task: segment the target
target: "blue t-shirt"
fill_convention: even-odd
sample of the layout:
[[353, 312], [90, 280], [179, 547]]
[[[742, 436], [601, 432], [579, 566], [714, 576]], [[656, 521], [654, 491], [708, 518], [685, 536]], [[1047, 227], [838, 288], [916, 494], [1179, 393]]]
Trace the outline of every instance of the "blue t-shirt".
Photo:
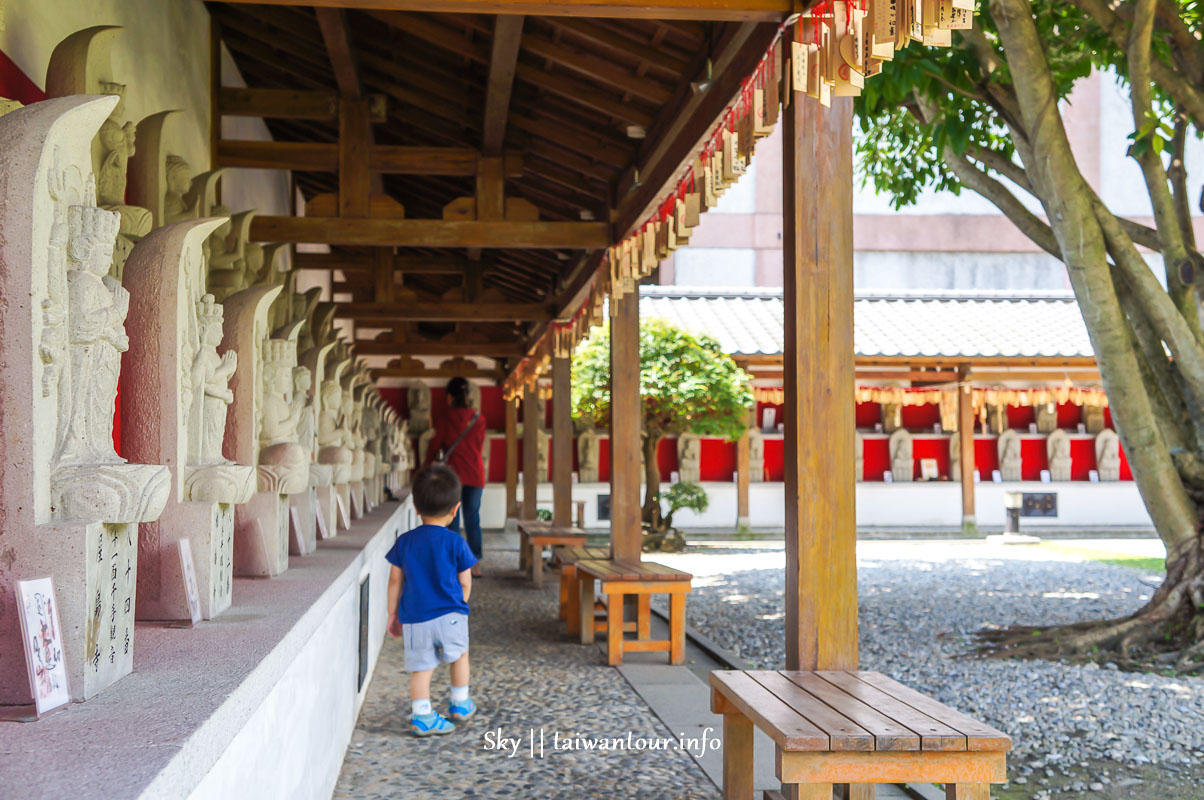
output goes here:
[[470, 613], [458, 577], [459, 573], [474, 566], [477, 560], [462, 537], [445, 527], [432, 525], [421, 525], [399, 537], [386, 556], [389, 563], [400, 568], [403, 573], [403, 585], [397, 616], [400, 623], [411, 624], [428, 621], [449, 613]]

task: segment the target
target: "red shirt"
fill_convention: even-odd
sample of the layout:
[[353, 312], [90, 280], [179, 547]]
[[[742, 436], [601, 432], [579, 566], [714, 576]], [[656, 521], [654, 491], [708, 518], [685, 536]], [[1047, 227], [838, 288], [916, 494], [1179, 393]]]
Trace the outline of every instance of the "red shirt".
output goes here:
[[[480, 414], [472, 428], [459, 443], [446, 462], [458, 476], [463, 486], [484, 488], [486, 480], [482, 451], [485, 440], [486, 430], [484, 415]], [[430, 464], [441, 451], [451, 447], [477, 413], [474, 409], [448, 408], [444, 417], [436, 426], [435, 434], [430, 443], [426, 457], [426, 464]]]

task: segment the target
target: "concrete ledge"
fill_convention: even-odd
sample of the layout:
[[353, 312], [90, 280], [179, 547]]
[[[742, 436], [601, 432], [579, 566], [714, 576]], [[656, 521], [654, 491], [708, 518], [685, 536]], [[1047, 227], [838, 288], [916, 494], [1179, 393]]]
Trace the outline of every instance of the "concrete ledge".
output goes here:
[[218, 618], [189, 630], [141, 623], [136, 627], [134, 673], [87, 703], [72, 705], [36, 723], [0, 723], [0, 785], [16, 789], [26, 798], [236, 797], [330, 797], [364, 694], [358, 690], [359, 582], [369, 575], [368, 682], [384, 636], [388, 565], [382, 557], [413, 517], [408, 501], [383, 505], [354, 524], [350, 531], [319, 543], [315, 555], [291, 559], [289, 571], [271, 580], [235, 579], [233, 608]]

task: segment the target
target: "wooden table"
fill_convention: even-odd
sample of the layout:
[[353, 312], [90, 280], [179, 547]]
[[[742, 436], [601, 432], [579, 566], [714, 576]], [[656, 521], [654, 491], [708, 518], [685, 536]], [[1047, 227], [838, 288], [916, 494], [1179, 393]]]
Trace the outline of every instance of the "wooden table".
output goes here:
[[[650, 562], [626, 562], [603, 559], [577, 560], [576, 567], [579, 590], [579, 632], [581, 643], [586, 644], [594, 641], [594, 618], [595, 580], [599, 583], [601, 593], [607, 596], [607, 641], [608, 663], [613, 666], [622, 664], [623, 652], [669, 652], [670, 664], [679, 665], [685, 662], [684, 639], [686, 594], [691, 591], [692, 574]], [[650, 604], [651, 594], [668, 593], [670, 600], [670, 638], [666, 640], [650, 640]], [[637, 597], [636, 641], [624, 639], [624, 597], [633, 594]]]
[[711, 673], [712, 711], [723, 715], [724, 800], [753, 800], [753, 725], [765, 732], [776, 744], [777, 777], [785, 785], [798, 785], [798, 800], [831, 800], [833, 784], [850, 784], [849, 800], [873, 800], [876, 783], [923, 782], [945, 783], [947, 800], [990, 800], [989, 784], [1006, 782], [1006, 752], [1011, 749], [1011, 739], [1005, 734], [875, 671], [716, 671]]
[[542, 555], [544, 547], [584, 546], [586, 538], [585, 530], [568, 526], [555, 526], [543, 521], [519, 521], [518, 526], [520, 537], [520, 569], [529, 569], [530, 578], [536, 587], [542, 587], [543, 575]]

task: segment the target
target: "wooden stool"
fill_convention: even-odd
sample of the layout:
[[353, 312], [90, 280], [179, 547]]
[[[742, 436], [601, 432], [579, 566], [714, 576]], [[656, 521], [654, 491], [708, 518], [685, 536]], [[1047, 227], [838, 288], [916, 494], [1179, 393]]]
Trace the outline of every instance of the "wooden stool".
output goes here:
[[849, 800], [874, 800], [876, 783], [931, 782], [945, 783], [947, 800], [990, 800], [989, 784], [1006, 782], [1006, 752], [1012, 748], [1009, 736], [874, 671], [713, 671], [710, 676], [713, 712], [723, 714], [723, 797], [727, 800], [753, 800], [753, 726], [762, 729], [776, 744], [777, 777], [785, 785], [796, 785], [799, 800], [831, 800], [833, 784], [849, 784]]
[[[600, 583], [600, 592], [607, 596], [607, 640], [608, 663], [613, 666], [622, 664], [623, 652], [668, 652], [670, 664], [679, 665], [685, 662], [684, 638], [686, 594], [691, 591], [692, 574], [649, 562], [625, 562], [586, 559], [575, 562], [579, 589], [579, 633], [582, 644], [593, 643], [595, 630], [593, 613], [595, 596], [594, 580]], [[650, 641], [650, 604], [651, 594], [668, 593], [670, 600], [670, 639]], [[624, 639], [623, 598], [631, 593], [637, 597], [636, 641]]]

